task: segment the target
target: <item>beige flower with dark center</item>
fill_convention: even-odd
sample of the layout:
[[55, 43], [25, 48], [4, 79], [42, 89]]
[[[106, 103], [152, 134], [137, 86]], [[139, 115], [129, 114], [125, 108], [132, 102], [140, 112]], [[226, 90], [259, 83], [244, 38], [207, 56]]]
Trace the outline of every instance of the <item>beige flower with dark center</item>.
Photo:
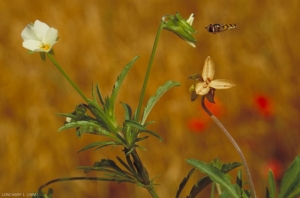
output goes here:
[[[236, 85], [231, 81], [225, 79], [221, 79], [213, 80], [213, 79], [215, 72], [215, 66], [213, 60], [208, 56], [205, 61], [204, 66], [202, 73], [202, 81], [195, 84], [190, 87], [190, 91], [192, 92], [192, 96], [191, 100], [194, 101], [198, 96], [199, 95], [206, 96], [209, 101], [213, 103], [214, 91], [217, 89], [228, 89]], [[200, 75], [198, 74], [196, 75], [190, 76], [189, 79], [200, 80]]]

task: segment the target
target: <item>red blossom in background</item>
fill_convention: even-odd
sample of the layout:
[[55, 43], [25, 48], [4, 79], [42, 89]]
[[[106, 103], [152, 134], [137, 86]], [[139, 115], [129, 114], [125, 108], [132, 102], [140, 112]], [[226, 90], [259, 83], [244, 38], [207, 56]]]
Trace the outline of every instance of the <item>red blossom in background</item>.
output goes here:
[[[214, 116], [218, 117], [223, 115], [224, 110], [222, 105], [220, 101], [216, 98], [215, 99], [215, 103], [211, 103], [207, 101], [205, 101], [205, 105], [211, 112]], [[202, 106], [201, 109], [203, 112]]]
[[281, 162], [279, 160], [275, 159], [272, 159], [268, 161], [262, 166], [262, 173], [265, 178], [268, 178], [268, 171], [271, 170], [272, 170], [275, 180], [280, 180], [283, 174], [283, 166]]
[[255, 105], [257, 109], [260, 113], [261, 114], [265, 117], [271, 117], [273, 114], [273, 106], [271, 100], [271, 98], [265, 95], [261, 94], [257, 95], [254, 98]]
[[[198, 133], [200, 133], [204, 131], [212, 121], [210, 117], [204, 111], [200, 104], [199, 111], [200, 115], [196, 117], [194, 117], [188, 120], [187, 124], [188, 128], [191, 132]], [[223, 115], [223, 108], [219, 100], [215, 99], [215, 102], [217, 103], [211, 103], [207, 101], [205, 101], [205, 104], [208, 109], [217, 117], [221, 117], [219, 116]]]
[[190, 131], [194, 132], [195, 133], [200, 133], [204, 131], [204, 130], [207, 126], [207, 121], [203, 120], [205, 119], [197, 118], [191, 118], [188, 122], [187, 124]]

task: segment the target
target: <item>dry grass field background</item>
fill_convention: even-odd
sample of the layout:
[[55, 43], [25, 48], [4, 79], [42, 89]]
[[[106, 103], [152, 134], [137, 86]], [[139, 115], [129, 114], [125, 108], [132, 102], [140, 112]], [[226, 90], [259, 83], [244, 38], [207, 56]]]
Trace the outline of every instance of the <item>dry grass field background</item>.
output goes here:
[[[198, 45], [194, 49], [169, 31], [163, 31], [159, 43], [146, 95], [146, 99], [153, 95], [158, 87], [168, 80], [180, 81], [181, 86], [172, 89], [164, 95], [152, 112], [149, 119], [157, 122], [148, 128], [163, 136], [163, 143], [152, 137], [140, 144], [149, 151], [138, 151], [152, 178], [160, 175], [155, 182], [160, 184], [156, 188], [161, 198], [174, 197], [179, 183], [191, 168], [184, 160], [188, 158], [194, 158], [208, 162], [217, 157], [224, 162], [241, 161], [233, 147], [220, 130], [204, 113], [198, 100], [192, 103], [188, 89], [193, 82], [186, 80], [189, 75], [201, 72], [205, 58], [210, 55], [216, 64], [216, 79], [226, 78], [233, 81], [237, 86], [231, 89], [216, 92], [217, 104], [211, 107], [239, 144], [244, 152], [252, 173], [258, 196], [262, 198], [265, 194], [267, 166], [273, 167], [279, 183], [282, 173], [300, 152], [299, 140], [300, 136], [300, 59], [298, 54], [300, 50], [299, 1], [273, 1], [269, 0], [253, 1], [216, 0], [206, 1], [160, 1], [156, 0], [148, 1], [105, 1], [101, 0], [81, 1], [48, 1], [11, 1], [0, 2], [0, 93], [0, 157], [0, 193], [17, 192], [26, 193], [35, 192], [40, 185], [54, 178], [72, 176], [86, 176], [84, 172], [75, 168], [81, 165], [90, 165], [103, 158], [115, 159], [115, 154], [122, 154], [121, 148], [105, 148], [101, 150], [77, 153], [82, 147], [92, 142], [103, 140], [101, 137], [86, 135], [78, 139], [73, 130], [58, 133], [57, 129], [63, 125], [64, 118], [56, 116], [56, 113], [74, 111], [75, 105], [84, 102], [53, 65], [50, 60], [42, 61], [38, 54], [29, 55], [22, 45], [21, 32], [27, 24], [38, 19], [57, 29], [60, 37], [58, 43], [54, 45], [55, 58], [89, 98], [92, 84], [99, 83], [103, 95], [109, 94], [117, 76], [124, 66], [136, 55], [141, 55], [126, 78], [117, 100], [125, 102], [136, 109], [152, 46], [158, 26], [163, 15], [178, 12], [186, 19], [192, 13], [196, 14], [193, 26], [198, 32], [195, 36]], [[54, 197], [150, 197], [147, 191], [131, 184], [119, 184], [89, 181], [73, 181], [53, 184]], [[203, 28], [211, 23], [236, 23], [239, 29], [212, 35]], [[199, 171], [194, 176], [182, 195], [186, 195], [194, 181], [203, 176]], [[124, 117], [122, 105], [117, 104], [117, 113], [120, 124]], [[198, 197], [208, 197], [206, 190]], [[87, 175], [101, 175], [94, 172]]]

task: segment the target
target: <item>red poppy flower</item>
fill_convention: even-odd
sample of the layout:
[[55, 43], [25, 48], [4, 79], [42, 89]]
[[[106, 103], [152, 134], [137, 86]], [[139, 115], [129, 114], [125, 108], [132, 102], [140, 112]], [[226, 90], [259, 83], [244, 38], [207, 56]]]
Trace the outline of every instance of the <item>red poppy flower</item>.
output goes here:
[[207, 126], [206, 122], [202, 119], [198, 118], [191, 118], [188, 122], [187, 124], [190, 131], [194, 132], [195, 133], [200, 133], [204, 131], [204, 130]]
[[271, 100], [268, 96], [262, 95], [256, 95], [254, 101], [255, 99], [255, 104], [257, 109], [260, 113], [261, 114], [266, 117], [269, 117], [273, 115], [273, 107], [271, 101]]

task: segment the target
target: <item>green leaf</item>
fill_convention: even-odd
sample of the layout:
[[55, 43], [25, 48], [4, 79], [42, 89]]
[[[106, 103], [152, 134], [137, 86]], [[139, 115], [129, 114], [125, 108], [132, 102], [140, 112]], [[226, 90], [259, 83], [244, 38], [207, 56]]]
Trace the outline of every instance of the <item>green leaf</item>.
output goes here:
[[208, 176], [204, 176], [206, 177], [201, 178], [192, 188], [188, 197], [186, 198], [193, 198], [197, 196], [203, 189], [211, 183], [212, 183], [212, 181]]
[[77, 128], [77, 132], [79, 137], [84, 133], [89, 133], [106, 136], [111, 138], [117, 142], [121, 144], [122, 144], [123, 141], [120, 136], [117, 136], [117, 137], [113, 134], [109, 132], [104, 129], [99, 125], [90, 121], [75, 121], [66, 124], [60, 128], [59, 127], [58, 132], [69, 129], [73, 128]]
[[158, 138], [160, 141], [161, 143], [163, 140], [163, 138], [158, 134], [152, 131], [148, 130], [142, 130], [138, 132], [138, 134], [143, 133], [147, 133], [153, 135], [153, 136]]
[[104, 105], [104, 101], [99, 88], [98, 84], [96, 84], [96, 89], [98, 97], [99, 100], [102, 105], [103, 107]]
[[124, 174], [124, 171], [120, 168], [116, 164], [113, 160], [106, 159], [102, 159], [100, 162], [96, 162], [94, 163], [94, 167], [108, 167], [113, 169], [120, 173]]
[[41, 52], [39, 53], [42, 60], [45, 61], [46, 59], [46, 57], [45, 52]]
[[47, 195], [47, 198], [52, 198], [53, 194], [53, 192], [54, 192], [52, 188], [49, 188]]
[[109, 100], [110, 100], [109, 105], [107, 110], [108, 110], [109, 115], [112, 115], [114, 112], [114, 107], [115, 101], [121, 86], [127, 74], [133, 65], [139, 57], [140, 56], [135, 56], [132, 61], [128, 63], [122, 71], [117, 78], [117, 79], [112, 90], [112, 92]]
[[276, 192], [276, 186], [274, 176], [272, 170], [269, 170], [268, 175], [268, 183], [269, 189], [267, 189], [267, 198], [275, 198]]
[[144, 111], [142, 120], [141, 124], [144, 124], [149, 114], [156, 103], [164, 93], [168, 91], [169, 89], [173, 87], [181, 85], [180, 84], [180, 83], [172, 81], [167, 81], [164, 85], [159, 87], [157, 90], [155, 95], [150, 98], [146, 106]]
[[236, 180], [236, 185], [237, 183], [236, 187], [236, 191], [240, 196], [240, 198], [243, 190], [242, 187], [243, 186], [242, 175], [242, 171], [240, 170], [239, 169], [238, 174]]
[[150, 136], [143, 136], [145, 137], [138, 138], [134, 141], [136, 142], [142, 141], [148, 138]]
[[124, 103], [121, 102], [122, 106], [124, 107], [125, 113], [125, 120], [130, 120], [132, 117], [132, 110], [130, 106], [128, 104]]
[[81, 152], [83, 151], [91, 148], [98, 147], [98, 148], [94, 150], [96, 150], [102, 148], [106, 146], [115, 145], [113, 146], [119, 145], [121, 144], [113, 141], [109, 142], [108, 141], [106, 142], [95, 142], [88, 145], [84, 147], [80, 150], [77, 152]]
[[[99, 105], [99, 104], [93, 101], [90, 101], [88, 104], [89, 109], [94, 116], [96, 117], [97, 121], [103, 123], [102, 127], [109, 131], [112, 131], [116, 133], [117, 129], [117, 124], [115, 119], [114, 116], [111, 116], [106, 113]], [[105, 106], [107, 103], [106, 101], [106, 103]]]
[[208, 175], [210, 179], [216, 183], [220, 184], [223, 187], [228, 190], [228, 191], [233, 197], [238, 198], [239, 198], [233, 186], [230, 181], [224, 173], [220, 170], [210, 164], [207, 164], [198, 160], [190, 159], [185, 160], [190, 164], [194, 166], [202, 172]]
[[190, 177], [193, 173], [195, 170], [195, 168], [194, 168], [190, 170], [188, 174], [182, 181], [179, 186], [179, 188], [176, 194], [176, 198], [179, 198], [181, 192], [185, 186], [188, 181]]
[[137, 135], [141, 133], [147, 133], [154, 136], [155, 137], [156, 137], [161, 141], [163, 140], [161, 136], [154, 132], [146, 129], [144, 126], [133, 120], [125, 120], [124, 123], [125, 124], [127, 125], [135, 128], [139, 130], [138, 131], [136, 134]]
[[235, 162], [231, 163], [223, 164], [221, 170], [223, 173], [226, 173], [234, 169], [235, 168], [240, 167], [238, 166], [242, 166], [242, 163], [238, 162]]
[[300, 156], [297, 156], [294, 161], [284, 175], [284, 176], [281, 182], [280, 190], [278, 198], [294, 198], [300, 195]]
[[137, 122], [133, 120], [126, 120], [125, 119], [124, 124], [140, 130], [146, 130], [146, 128], [144, 126]]
[[122, 158], [117, 157], [118, 160], [130, 173], [135, 174], [135, 171], [121, 159]]
[[[201, 178], [192, 188], [188, 197], [189, 198], [196, 197], [205, 187], [209, 185], [212, 181], [208, 176]], [[223, 164], [219, 161], [216, 159], [210, 164], [216, 167], [220, 168], [223, 173], [226, 173], [242, 165], [242, 163], [236, 162], [231, 163]]]

